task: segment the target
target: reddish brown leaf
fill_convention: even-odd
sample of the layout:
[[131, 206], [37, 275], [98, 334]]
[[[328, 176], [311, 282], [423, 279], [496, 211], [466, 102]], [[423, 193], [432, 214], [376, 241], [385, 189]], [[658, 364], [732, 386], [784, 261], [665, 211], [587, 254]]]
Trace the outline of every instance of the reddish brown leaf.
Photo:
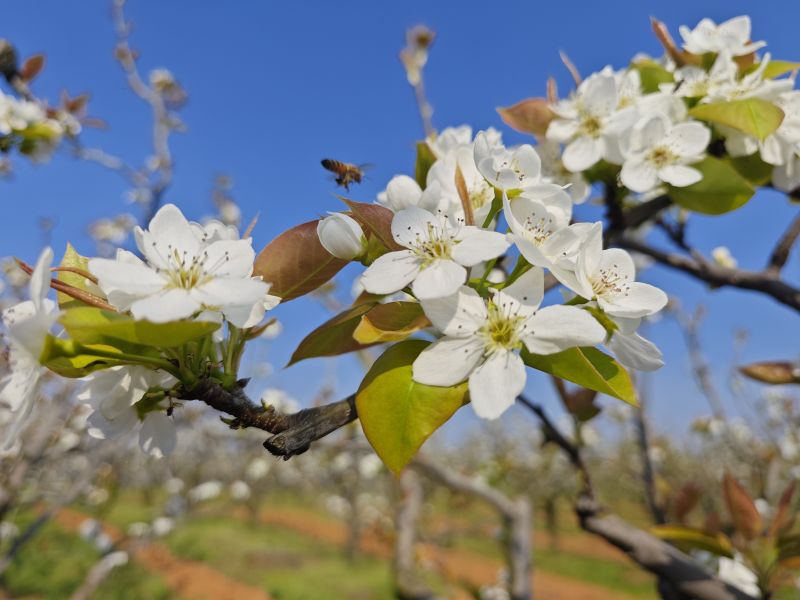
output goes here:
[[701, 488], [693, 482], [688, 482], [676, 491], [671, 504], [671, 511], [674, 515], [676, 520], [681, 523], [684, 523], [688, 514], [697, 506], [701, 496]]
[[342, 198], [340, 199], [350, 208], [352, 216], [362, 227], [367, 235], [371, 233], [390, 251], [395, 251], [405, 249], [394, 241], [391, 231], [391, 224], [394, 214], [391, 210], [377, 204], [361, 203]]
[[780, 384], [800, 383], [800, 369], [794, 364], [790, 362], [778, 361], [755, 363], [739, 367], [738, 370], [747, 377], [761, 382], [775, 385]]
[[322, 324], [306, 336], [301, 342], [293, 354], [287, 366], [308, 358], [327, 356], [335, 356], [365, 348], [373, 344], [362, 344], [353, 338], [353, 334], [361, 321], [362, 317], [370, 311], [375, 305], [371, 303], [366, 303], [351, 307]]
[[265, 247], [256, 258], [254, 266], [254, 274], [262, 277], [265, 282], [271, 283], [270, 293], [287, 301], [306, 294], [316, 289], [328, 281], [346, 265], [347, 261], [336, 258], [329, 254], [320, 243], [316, 231], [318, 221], [314, 220], [294, 227], [282, 233]]
[[794, 524], [796, 516], [796, 512], [792, 510], [792, 501], [796, 486], [796, 482], [792, 481], [784, 491], [778, 503], [776, 512], [769, 529], [769, 536], [778, 536], [790, 530]]
[[679, 67], [688, 64], [699, 65], [701, 62], [701, 57], [682, 50], [677, 46], [666, 25], [662, 22], [652, 17], [651, 22], [653, 32], [668, 54]]
[[457, 163], [455, 173], [455, 183], [459, 196], [460, 201], [465, 214], [465, 223], [468, 225], [474, 225], [474, 217], [472, 201], [471, 201], [465, 179], [459, 165]]
[[515, 130], [525, 133], [529, 133], [541, 136], [545, 134], [549, 124], [555, 116], [548, 103], [545, 98], [529, 98], [509, 107], [496, 109], [504, 122]]
[[403, 340], [413, 333], [430, 326], [430, 322], [424, 314], [419, 303], [399, 301], [381, 304], [377, 305], [364, 315], [352, 335], [354, 339], [363, 344], [380, 343]]
[[723, 497], [735, 529], [747, 540], [752, 540], [758, 537], [763, 529], [762, 519], [751, 497], [742, 485], [727, 472], [723, 479]]
[[40, 73], [44, 66], [45, 62], [45, 58], [44, 54], [36, 54], [25, 60], [20, 69], [19, 74], [24, 81], [31, 81]]
[[553, 104], [557, 102], [559, 98], [556, 80], [552, 76], [547, 79], [547, 96], [546, 98], [548, 103]]

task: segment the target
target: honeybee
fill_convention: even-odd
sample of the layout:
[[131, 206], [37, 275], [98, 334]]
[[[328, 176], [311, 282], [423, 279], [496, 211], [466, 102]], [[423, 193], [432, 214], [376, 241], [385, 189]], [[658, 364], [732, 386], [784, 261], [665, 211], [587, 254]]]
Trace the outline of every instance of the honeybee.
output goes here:
[[349, 185], [352, 183], [361, 183], [364, 176], [363, 170], [368, 165], [357, 165], [326, 158], [321, 160], [322, 166], [327, 170], [334, 173], [336, 183], [349, 191]]

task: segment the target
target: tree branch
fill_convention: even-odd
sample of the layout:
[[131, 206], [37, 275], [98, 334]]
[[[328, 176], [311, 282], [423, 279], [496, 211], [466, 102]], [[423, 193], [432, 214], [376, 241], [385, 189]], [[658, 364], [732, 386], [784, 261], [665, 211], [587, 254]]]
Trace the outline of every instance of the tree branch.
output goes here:
[[786, 263], [789, 257], [791, 251], [800, 233], [800, 214], [798, 214], [791, 223], [779, 240], [772, 252], [767, 267], [767, 271], [773, 274], [777, 275]]

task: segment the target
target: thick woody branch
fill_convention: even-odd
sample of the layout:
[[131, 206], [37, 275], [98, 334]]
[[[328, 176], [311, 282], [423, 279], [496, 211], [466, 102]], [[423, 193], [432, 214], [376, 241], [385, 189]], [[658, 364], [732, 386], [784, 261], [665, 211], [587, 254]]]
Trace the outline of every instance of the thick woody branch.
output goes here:
[[243, 390], [246, 380], [238, 382], [233, 388], [226, 388], [214, 380], [204, 378], [193, 388], [183, 393], [183, 399], [198, 399], [219, 411], [234, 417], [228, 424], [233, 428], [242, 428], [249, 427], [263, 430], [273, 434], [264, 444], [265, 448], [275, 455], [286, 459], [306, 451], [313, 442], [326, 436], [357, 418], [354, 395], [333, 403], [303, 410], [293, 414], [282, 414], [273, 407], [254, 404]]

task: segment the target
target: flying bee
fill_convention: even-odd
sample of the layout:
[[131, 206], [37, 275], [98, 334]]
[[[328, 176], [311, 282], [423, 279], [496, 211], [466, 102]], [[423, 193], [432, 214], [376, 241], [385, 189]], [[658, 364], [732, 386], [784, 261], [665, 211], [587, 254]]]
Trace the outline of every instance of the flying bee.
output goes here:
[[349, 185], [352, 183], [361, 183], [364, 176], [363, 170], [370, 165], [358, 165], [347, 163], [332, 159], [322, 159], [321, 163], [324, 168], [334, 174], [336, 183], [349, 191]]

